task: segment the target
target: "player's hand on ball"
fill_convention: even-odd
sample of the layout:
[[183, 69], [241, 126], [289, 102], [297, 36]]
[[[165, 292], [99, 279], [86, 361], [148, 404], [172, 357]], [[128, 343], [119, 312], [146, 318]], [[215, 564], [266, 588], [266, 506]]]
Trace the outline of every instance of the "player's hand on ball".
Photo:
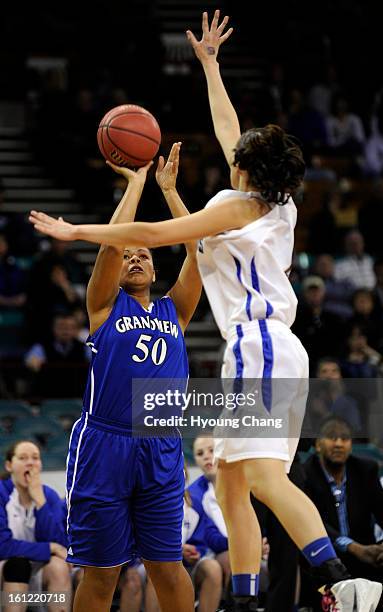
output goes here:
[[62, 217], [56, 219], [44, 213], [35, 211], [30, 211], [29, 220], [34, 226], [36, 230], [40, 232], [60, 240], [67, 241], [71, 241], [76, 240], [75, 229], [74, 225], [64, 221]]
[[156, 179], [158, 184], [162, 191], [166, 191], [171, 189], [175, 189], [178, 172], [179, 162], [179, 153], [182, 142], [178, 142], [173, 144], [166, 163], [163, 156], [159, 157], [156, 173]]
[[188, 39], [192, 45], [197, 57], [201, 62], [203, 64], [209, 60], [216, 59], [220, 45], [227, 40], [233, 31], [232, 27], [223, 33], [229, 19], [228, 15], [224, 17], [220, 25], [218, 25], [220, 15], [220, 11], [216, 10], [210, 26], [209, 25], [207, 12], [204, 12], [202, 16], [202, 38], [199, 42], [190, 30], [185, 31]]
[[146, 181], [147, 173], [149, 169], [152, 165], [153, 161], [148, 162], [145, 166], [141, 167], [136, 171], [132, 169], [126, 167], [120, 166], [115, 165], [108, 161], [106, 161], [107, 165], [108, 165], [117, 173], [121, 175], [129, 182], [135, 181], [144, 182]]

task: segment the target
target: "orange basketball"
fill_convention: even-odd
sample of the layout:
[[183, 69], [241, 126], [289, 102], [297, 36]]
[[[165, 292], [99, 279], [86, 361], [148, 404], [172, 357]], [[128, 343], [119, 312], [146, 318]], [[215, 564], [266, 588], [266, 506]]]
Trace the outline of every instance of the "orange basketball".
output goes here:
[[104, 116], [100, 123], [97, 134], [98, 144], [101, 152], [105, 159], [119, 166], [140, 167], [146, 165], [157, 154], [161, 141], [161, 133], [160, 128], [154, 116], [144, 108], [137, 105], [128, 104], [119, 106], [112, 109]]

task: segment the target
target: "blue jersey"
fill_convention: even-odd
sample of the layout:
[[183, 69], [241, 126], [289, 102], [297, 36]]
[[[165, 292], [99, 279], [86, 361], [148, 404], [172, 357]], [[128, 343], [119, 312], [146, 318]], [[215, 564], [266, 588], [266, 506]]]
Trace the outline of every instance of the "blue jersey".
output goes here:
[[137, 301], [120, 288], [112, 310], [108, 318], [86, 342], [93, 352], [84, 399], [84, 409], [92, 415], [106, 420], [120, 423], [127, 428], [131, 427], [132, 419], [132, 379], [146, 379], [163, 378], [188, 380], [188, 366], [186, 350], [183, 335], [178, 320], [175, 306], [171, 297], [165, 296], [152, 302], [147, 310]]

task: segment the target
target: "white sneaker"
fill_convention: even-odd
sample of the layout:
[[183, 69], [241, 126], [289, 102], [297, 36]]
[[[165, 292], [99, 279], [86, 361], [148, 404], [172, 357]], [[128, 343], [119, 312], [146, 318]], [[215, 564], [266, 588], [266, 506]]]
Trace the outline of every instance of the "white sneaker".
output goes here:
[[376, 609], [379, 603], [382, 592], [382, 584], [365, 579], [354, 579], [355, 586], [356, 602], [356, 612], [375, 612]]
[[[347, 580], [341, 581], [331, 586], [331, 592], [334, 597], [334, 601], [330, 605], [329, 612], [354, 612], [355, 596], [355, 581], [351, 579]], [[367, 612], [366, 610], [363, 612]]]
[[355, 584], [353, 579], [347, 579], [334, 584], [331, 588], [325, 586], [319, 589], [319, 591], [322, 595], [322, 608], [324, 612], [354, 612], [355, 596]]
[[327, 612], [375, 612], [380, 600], [382, 592], [382, 584], [364, 579], [358, 578], [341, 581], [333, 585], [330, 591], [324, 592], [323, 599], [323, 609]]

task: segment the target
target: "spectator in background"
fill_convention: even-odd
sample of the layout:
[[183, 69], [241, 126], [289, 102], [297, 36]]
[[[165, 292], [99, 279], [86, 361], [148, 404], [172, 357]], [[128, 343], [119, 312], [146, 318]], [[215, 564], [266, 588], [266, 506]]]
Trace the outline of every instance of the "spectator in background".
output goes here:
[[368, 344], [374, 349], [381, 352], [383, 351], [383, 331], [382, 312], [377, 311], [375, 307], [374, 292], [367, 289], [359, 289], [354, 292], [352, 300], [353, 311], [353, 315], [350, 321], [350, 325], [361, 328], [366, 336]]
[[[197, 488], [192, 485], [185, 492], [184, 514], [182, 539], [183, 543], [183, 561], [193, 579], [199, 601], [198, 609], [202, 612], [216, 612], [221, 599], [223, 584], [223, 572], [221, 564], [217, 561], [217, 556], [228, 552], [228, 541], [205, 511]], [[212, 559], [212, 552], [216, 557]]]
[[320, 210], [313, 215], [309, 223], [309, 230], [308, 247], [310, 252], [314, 254], [318, 254], [323, 252], [323, 237], [326, 236], [326, 249], [330, 252], [336, 254], [339, 248], [339, 230], [337, 224], [337, 214], [342, 205], [343, 195], [338, 186], [330, 191], [324, 194], [322, 205]]
[[375, 283], [375, 276], [373, 268], [373, 261], [372, 257], [364, 252], [364, 240], [363, 236], [359, 230], [355, 229], [347, 233], [344, 243], [345, 256], [340, 260], [336, 262], [335, 269], [335, 276], [336, 280], [348, 280], [356, 289], [361, 288], [373, 289]]
[[364, 170], [367, 176], [372, 177], [381, 177], [383, 172], [383, 115], [382, 92], [381, 90], [375, 97], [370, 125], [370, 134], [365, 147], [365, 155]]
[[[224, 538], [227, 538], [227, 531], [222, 512], [216, 498], [215, 489], [217, 470], [217, 463], [214, 462], [214, 441], [212, 437], [198, 436], [193, 443], [193, 453], [196, 464], [203, 472], [201, 476], [191, 484], [188, 490], [191, 497], [194, 501], [194, 506], [201, 509], [214, 524]], [[220, 552], [216, 557], [222, 568], [223, 572], [225, 586], [227, 588], [231, 574], [228, 548], [224, 551]]]
[[4, 205], [6, 201], [6, 193], [4, 185], [0, 178], [0, 233], [4, 235], [9, 245], [12, 255], [23, 256], [32, 256], [36, 251], [38, 242], [36, 234], [30, 226], [22, 214], [17, 213], [4, 210]]
[[323, 150], [327, 145], [327, 137], [325, 121], [322, 115], [315, 110], [309, 107], [302, 91], [298, 89], [293, 89], [290, 93], [290, 99], [286, 130], [298, 138], [302, 146], [306, 159], [310, 158], [313, 153]]
[[309, 106], [318, 112], [326, 118], [331, 114], [332, 102], [334, 95], [338, 93], [340, 89], [335, 65], [333, 64], [329, 64], [324, 68], [322, 77], [319, 82], [313, 85], [310, 90], [308, 96]]
[[378, 558], [383, 551], [382, 544], [376, 544], [374, 534], [374, 523], [376, 522], [383, 528], [383, 492], [378, 473], [378, 464], [373, 461], [352, 456], [352, 431], [347, 423], [337, 418], [332, 418], [323, 424], [316, 443], [316, 454], [310, 457], [304, 465], [306, 476], [306, 492], [318, 508], [328, 533], [340, 557], [353, 577], [362, 577], [382, 583], [383, 569], [378, 564]]
[[341, 363], [343, 375], [347, 378], [354, 378], [358, 379], [365, 378], [373, 378], [377, 377], [382, 368], [382, 355], [372, 348], [368, 343], [366, 332], [361, 327], [354, 325], [351, 329], [350, 333], [347, 338], [347, 350], [345, 359]]
[[327, 119], [327, 125], [328, 141], [330, 149], [334, 154], [344, 156], [353, 156], [362, 153], [364, 145], [366, 139], [362, 121], [358, 115], [350, 112], [349, 107], [349, 103], [346, 97], [338, 94], [333, 100], [332, 113]]
[[51, 338], [34, 344], [26, 354], [24, 360], [28, 370], [32, 373], [31, 386], [31, 394], [35, 397], [53, 397], [60, 398], [71, 397], [82, 397], [85, 387], [88, 364], [89, 364], [87, 347], [77, 339], [78, 329], [75, 318], [70, 315], [56, 315], [53, 322]]
[[63, 264], [52, 259], [43, 257], [41, 259], [32, 270], [28, 290], [27, 307], [28, 329], [30, 340], [35, 341], [36, 339], [47, 338], [53, 317], [57, 314], [66, 314], [70, 313], [82, 303], [74, 285], [69, 279], [67, 271]]
[[[27, 593], [29, 589], [34, 592], [43, 590], [52, 593], [66, 592], [66, 603], [48, 605], [48, 610], [59, 612], [68, 612], [71, 608], [71, 584], [68, 565], [66, 561], [66, 536], [63, 524], [62, 502], [55, 491], [41, 482], [41, 472], [42, 466], [39, 449], [34, 442], [20, 440], [7, 451], [5, 466], [7, 473], [6, 478], [0, 482], [0, 563], [3, 581], [3, 592], [8, 593], [20, 592]], [[17, 604], [17, 612], [22, 612], [27, 609], [27, 604]], [[12, 612], [15, 608], [15, 603], [3, 608], [5, 612]]]
[[25, 274], [19, 267], [13, 257], [8, 255], [8, 242], [4, 234], [0, 234], [0, 309], [19, 308], [25, 305], [26, 297], [26, 289]]
[[317, 378], [322, 382], [313, 386], [312, 390], [316, 391], [310, 394], [310, 416], [314, 417], [317, 423], [320, 423], [332, 416], [338, 417], [346, 421], [355, 432], [361, 432], [362, 424], [357, 402], [350, 396], [346, 394], [339, 362], [335, 358], [329, 357], [325, 357], [319, 361], [317, 368]]
[[351, 283], [347, 280], [335, 280], [335, 261], [333, 256], [329, 254], [321, 254], [316, 257], [313, 267], [313, 273], [321, 277], [325, 284], [325, 294], [324, 309], [337, 315], [345, 319], [350, 318], [353, 312], [350, 301], [354, 289]]
[[311, 375], [315, 374], [317, 363], [319, 359], [330, 353], [338, 355], [343, 343], [344, 337], [344, 324], [341, 318], [335, 314], [324, 309], [324, 305], [326, 292], [324, 281], [318, 276], [309, 276], [302, 282], [302, 299], [298, 304], [297, 315], [291, 330], [300, 338], [310, 357], [310, 367]]

